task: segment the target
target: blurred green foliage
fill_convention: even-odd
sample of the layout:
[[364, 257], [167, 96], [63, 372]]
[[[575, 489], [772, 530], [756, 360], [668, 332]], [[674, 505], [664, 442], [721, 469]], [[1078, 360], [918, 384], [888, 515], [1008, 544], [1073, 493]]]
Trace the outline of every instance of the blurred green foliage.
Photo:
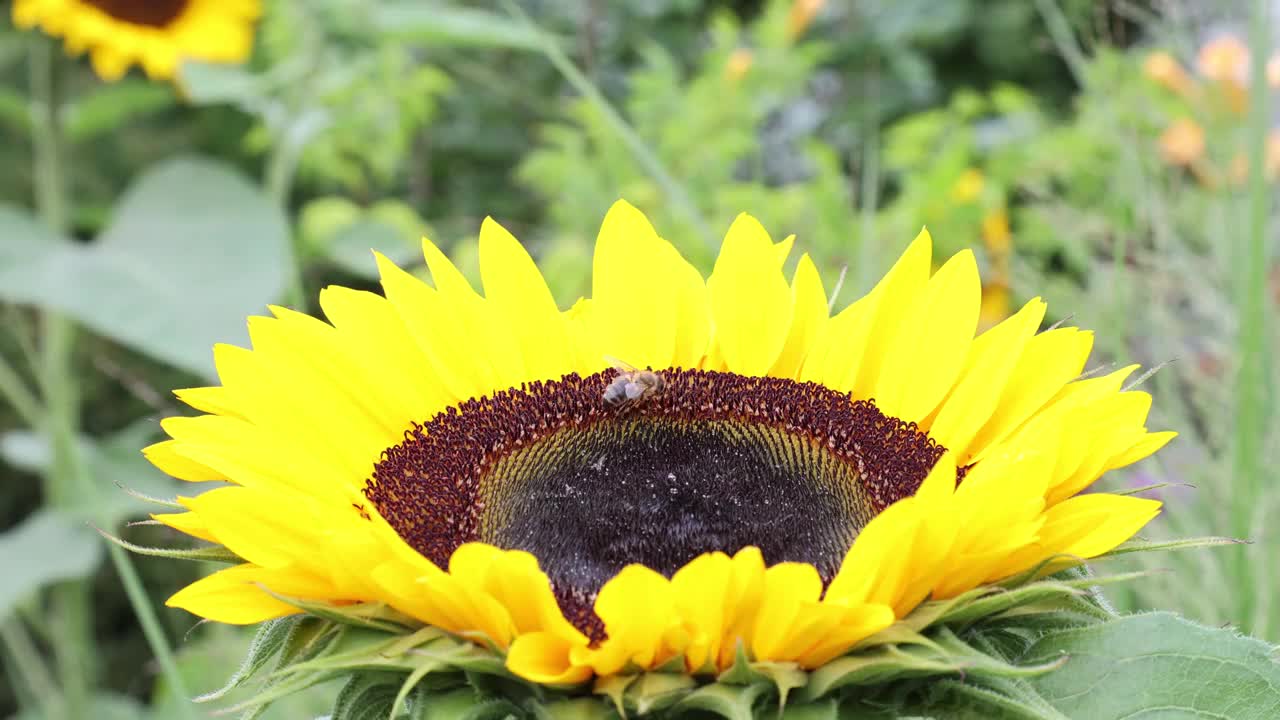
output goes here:
[[[1265, 597], [1275, 581], [1276, 538], [1260, 522], [1280, 501], [1263, 478], [1232, 478], [1229, 452], [1240, 430], [1232, 415], [1240, 315], [1248, 165], [1247, 124], [1232, 86], [1197, 75], [1183, 54], [1183, 90], [1144, 71], [1147, 49], [1172, 36], [1164, 22], [1145, 25], [1093, 2], [992, 1], [854, 3], [547, 0], [520, 4], [531, 23], [506, 4], [271, 0], [260, 23], [254, 59], [243, 67], [187, 65], [172, 86], [135, 76], [104, 85], [80, 61], [56, 61], [62, 172], [70, 202], [65, 233], [36, 220], [40, 122], [30, 68], [49, 46], [41, 36], [0, 28], [0, 291], [6, 332], [0, 333], [0, 460], [1, 625], [9, 630], [0, 716], [41, 706], [12, 649], [27, 641], [38, 657], [91, 659], [79, 682], [95, 717], [176, 717], [174, 690], [163, 684], [98, 540], [82, 531], [87, 520], [139, 543], [172, 542], [169, 530], [120, 525], [143, 511], [117, 484], [166, 498], [181, 490], [135, 453], [159, 435], [156, 419], [181, 412], [167, 391], [210, 381], [213, 342], [244, 342], [244, 317], [274, 302], [315, 310], [316, 290], [330, 282], [373, 287], [372, 247], [408, 266], [420, 264], [417, 237], [427, 233], [475, 280], [478, 276], [474, 234], [489, 213], [529, 244], [563, 307], [589, 290], [592, 243], [604, 210], [620, 196], [632, 201], [694, 262], [709, 269], [723, 229], [745, 210], [813, 256], [842, 307], [926, 224], [945, 253], [975, 247], [989, 279], [991, 320], [1036, 294], [1048, 298], [1054, 316], [1099, 329], [1096, 363], [1175, 362], [1146, 382], [1156, 397], [1150, 425], [1178, 429], [1184, 437], [1159, 458], [1107, 483], [1196, 483], [1200, 492], [1170, 488], [1159, 535], [1235, 532], [1259, 541], [1239, 552], [1177, 556], [1179, 571], [1147, 581], [1118, 597], [1126, 607], [1175, 607], [1209, 623], [1234, 621], [1271, 640], [1280, 635], [1280, 613]], [[247, 637], [232, 628], [193, 628], [192, 617], [164, 609], [161, 620], [193, 692], [212, 690], [243, 649]], [[1270, 364], [1254, 431], [1267, 440], [1264, 466], [1280, 468], [1280, 418], [1273, 399], [1280, 368]], [[196, 569], [138, 560], [155, 604], [196, 575]], [[1093, 46], [1091, 58], [1067, 65], [1072, 49], [1045, 27], [1047, 5]], [[62, 367], [49, 369], [53, 317], [70, 317], [81, 329]], [[1183, 119], [1193, 121], [1206, 142], [1172, 147], [1168, 129]], [[282, 718], [320, 714], [325, 703], [303, 697], [271, 712]], [[86, 627], [63, 626], [77, 592], [91, 610]], [[56, 467], [70, 446], [84, 471], [79, 485]], [[1280, 304], [1277, 238], [1267, 236], [1275, 299]], [[55, 433], [45, 413], [57, 408], [72, 424]], [[1207, 580], [1234, 593], [1188, 592]], [[1263, 338], [1280, 353], [1275, 326]]]

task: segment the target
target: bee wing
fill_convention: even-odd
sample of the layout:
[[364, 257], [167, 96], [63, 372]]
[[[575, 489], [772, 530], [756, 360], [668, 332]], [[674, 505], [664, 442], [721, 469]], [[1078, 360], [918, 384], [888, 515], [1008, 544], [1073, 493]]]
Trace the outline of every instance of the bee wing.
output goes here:
[[637, 372], [637, 368], [611, 355], [604, 355], [604, 359], [615, 369], [621, 372]]

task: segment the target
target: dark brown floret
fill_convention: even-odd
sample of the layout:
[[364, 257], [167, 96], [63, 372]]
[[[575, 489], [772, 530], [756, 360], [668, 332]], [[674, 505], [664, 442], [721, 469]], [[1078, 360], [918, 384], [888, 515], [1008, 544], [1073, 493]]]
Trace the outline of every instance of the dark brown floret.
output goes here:
[[665, 370], [662, 393], [616, 409], [602, 400], [613, 371], [534, 384], [465, 402], [406, 432], [405, 442], [386, 451], [364, 493], [407, 543], [442, 568], [459, 545], [473, 540], [533, 553], [549, 577], [566, 616], [595, 641], [605, 634], [590, 605], [602, 584], [628, 563], [641, 563], [669, 576], [698, 554], [717, 550], [732, 554], [746, 545], [759, 546], [767, 562], [810, 562], [829, 580], [861, 528], [885, 506], [913, 493], [944, 450], [913, 425], [883, 415], [871, 401], [858, 401], [818, 384], [696, 370]]
[[167, 27], [183, 13], [191, 0], [86, 0], [87, 4], [97, 8], [107, 15], [118, 20], [132, 24], [160, 28]]

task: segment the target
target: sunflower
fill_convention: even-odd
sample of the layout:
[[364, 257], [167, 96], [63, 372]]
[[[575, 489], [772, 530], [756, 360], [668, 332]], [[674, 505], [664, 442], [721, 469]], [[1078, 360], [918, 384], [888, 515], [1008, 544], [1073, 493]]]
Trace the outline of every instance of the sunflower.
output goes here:
[[45, 32], [65, 39], [67, 51], [74, 54], [89, 52], [95, 72], [105, 80], [117, 80], [134, 63], [140, 64], [151, 78], [167, 79], [173, 77], [181, 60], [192, 59], [213, 62], [239, 62], [248, 57], [252, 47], [253, 23], [260, 14], [260, 0], [14, 0], [13, 23], [22, 28], [42, 27]]
[[216, 622], [252, 624], [315, 609], [350, 613], [387, 608], [400, 622], [488, 648], [517, 679], [558, 688], [656, 668], [711, 679], [743, 659], [817, 669], [906, 620], [923, 603], [950, 599], [1029, 570], [1044, 572], [1115, 549], [1158, 513], [1158, 501], [1083, 491], [1103, 473], [1148, 456], [1174, 435], [1145, 430], [1150, 395], [1121, 389], [1134, 367], [1080, 379], [1093, 342], [1091, 333], [1063, 326], [1039, 332], [1047, 308], [1039, 298], [975, 338], [982, 291], [973, 254], [962, 251], [933, 272], [931, 237], [923, 230], [874, 290], [833, 316], [815, 263], [801, 255], [790, 283], [782, 272], [794, 238], [776, 244], [754, 218], [741, 214], [729, 229], [712, 272], [706, 279], [631, 206], [619, 201], [606, 216], [595, 247], [591, 296], [561, 312], [530, 255], [498, 222], [485, 220], [478, 241], [484, 295], [477, 293], [436, 245], [423, 240], [431, 285], [377, 256], [384, 295], [330, 286], [318, 298], [328, 322], [281, 307], [249, 320], [252, 348], [214, 347], [220, 386], [177, 391], [178, 398], [205, 414], [162, 421], [170, 438], [144, 450], [153, 464], [179, 479], [229, 484], [179, 501], [182, 510], [153, 517], [189, 535], [224, 546], [239, 562], [179, 590], [167, 603]]

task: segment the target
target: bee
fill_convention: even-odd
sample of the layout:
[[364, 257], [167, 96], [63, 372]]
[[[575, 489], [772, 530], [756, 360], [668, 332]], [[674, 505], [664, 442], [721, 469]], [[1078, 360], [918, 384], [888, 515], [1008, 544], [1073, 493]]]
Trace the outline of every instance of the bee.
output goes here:
[[661, 374], [648, 369], [640, 370], [616, 358], [606, 357], [618, 373], [603, 392], [603, 401], [612, 407], [624, 408], [633, 404], [642, 402], [661, 393], [665, 387], [665, 382]]

